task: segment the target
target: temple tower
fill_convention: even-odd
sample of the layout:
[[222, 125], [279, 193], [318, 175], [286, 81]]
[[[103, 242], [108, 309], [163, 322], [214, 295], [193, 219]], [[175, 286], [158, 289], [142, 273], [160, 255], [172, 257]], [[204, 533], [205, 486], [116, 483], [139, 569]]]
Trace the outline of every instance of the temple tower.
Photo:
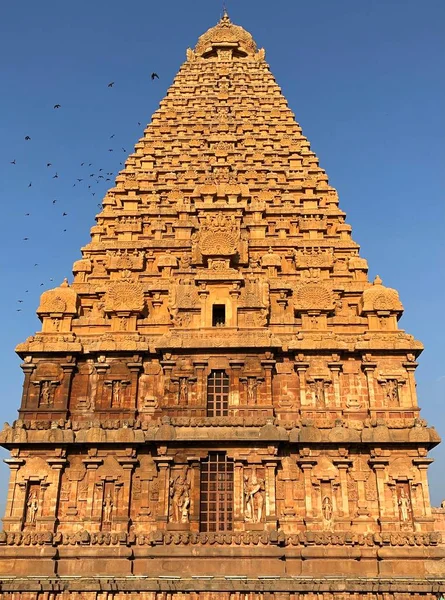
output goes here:
[[23, 360], [24, 386], [18, 420], [1, 432], [1, 444], [10, 450], [10, 482], [0, 546], [0, 593], [7, 600], [159, 600], [167, 598], [230, 600], [334, 600], [434, 598], [444, 586], [443, 510], [431, 510], [427, 478], [428, 452], [440, 440], [419, 416], [414, 374], [422, 345], [398, 327], [403, 307], [396, 291], [367, 276], [367, 267], [326, 176], [251, 35], [225, 16], [198, 39], [138, 143], [104, 199], [88, 244], [73, 267], [74, 278], [43, 294], [37, 311], [43, 328], [16, 348]]

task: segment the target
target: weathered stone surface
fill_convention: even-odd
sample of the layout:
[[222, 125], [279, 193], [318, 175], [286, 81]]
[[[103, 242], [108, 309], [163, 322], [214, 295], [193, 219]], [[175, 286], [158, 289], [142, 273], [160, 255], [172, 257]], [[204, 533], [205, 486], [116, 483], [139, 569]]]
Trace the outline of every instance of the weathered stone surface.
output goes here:
[[106, 197], [87, 245], [73, 267], [74, 281], [43, 293], [38, 311], [43, 329], [16, 348], [23, 360], [24, 386], [18, 421], [0, 431], [0, 443], [10, 450], [11, 475], [0, 547], [0, 595], [8, 600], [45, 600], [157, 600], [175, 592], [186, 600], [215, 600], [249, 593], [252, 600], [272, 594], [275, 600], [376, 600], [432, 599], [445, 592], [445, 508], [431, 509], [428, 486], [428, 453], [441, 439], [419, 416], [414, 375], [422, 345], [397, 327], [403, 308], [396, 291], [367, 279], [367, 266], [338, 205], [338, 198], [289, 108], [252, 36], [225, 16], [187, 52], [187, 59]]

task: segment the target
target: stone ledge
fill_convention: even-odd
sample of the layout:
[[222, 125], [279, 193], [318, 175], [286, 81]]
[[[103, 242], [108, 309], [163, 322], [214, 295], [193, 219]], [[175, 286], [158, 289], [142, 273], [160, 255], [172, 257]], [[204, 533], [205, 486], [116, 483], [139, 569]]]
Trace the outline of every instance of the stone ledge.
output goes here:
[[132, 576], [122, 577], [87, 577], [64, 577], [0, 578], [0, 593], [23, 592], [57, 592], [61, 591], [78, 592], [102, 592], [119, 590], [123, 592], [188, 592], [192, 591], [199, 592], [287, 592], [291, 593], [300, 592], [379, 593], [445, 593], [445, 582], [443, 578], [350, 578], [338, 577], [320, 578], [314, 577], [281, 577], [270, 580], [255, 578], [238, 579], [230, 577], [224, 578], [219, 577], [191, 578]]

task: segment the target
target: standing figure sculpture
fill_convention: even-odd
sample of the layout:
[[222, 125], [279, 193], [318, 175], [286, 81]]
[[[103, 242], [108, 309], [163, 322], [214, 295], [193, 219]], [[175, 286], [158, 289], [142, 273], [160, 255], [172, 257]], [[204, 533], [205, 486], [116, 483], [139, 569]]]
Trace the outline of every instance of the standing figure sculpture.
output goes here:
[[257, 478], [255, 470], [250, 477], [245, 476], [244, 481], [244, 491], [245, 505], [244, 514], [246, 522], [258, 523], [262, 522], [263, 518], [264, 496], [265, 486], [264, 479]]
[[260, 383], [256, 378], [250, 377], [247, 380], [247, 401], [248, 405], [255, 405], [256, 403], [256, 396], [257, 396], [256, 392], [257, 388], [260, 384]]
[[409, 497], [406, 494], [405, 490], [402, 487], [398, 501], [399, 511], [400, 520], [404, 522], [408, 521], [410, 519], [411, 505]]
[[187, 478], [187, 474], [188, 470], [186, 469], [183, 473], [177, 476], [171, 481], [170, 486], [171, 512], [171, 521], [175, 523], [187, 523], [189, 520], [190, 496], [190, 487]]
[[188, 382], [186, 377], [180, 379], [179, 390], [179, 396], [178, 400], [180, 405], [185, 405], [187, 404], [188, 394]]
[[106, 523], [111, 523], [112, 513], [114, 505], [113, 500], [111, 493], [112, 492], [109, 492], [106, 497], [103, 503], [103, 522]]
[[38, 500], [37, 493], [34, 491], [30, 496], [28, 501], [27, 504], [28, 511], [27, 518], [28, 523], [33, 524], [33, 526], [36, 522], [36, 518], [39, 506], [39, 502]]
[[331, 521], [333, 513], [333, 509], [332, 502], [329, 496], [325, 496], [322, 501], [322, 511], [323, 517], [327, 522]]

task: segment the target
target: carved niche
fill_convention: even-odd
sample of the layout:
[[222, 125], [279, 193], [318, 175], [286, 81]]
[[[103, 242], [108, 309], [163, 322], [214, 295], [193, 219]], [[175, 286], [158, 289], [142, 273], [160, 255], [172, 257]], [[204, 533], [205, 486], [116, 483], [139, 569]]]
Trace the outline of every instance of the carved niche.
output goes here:
[[243, 507], [244, 521], [251, 524], [259, 524], [265, 522], [265, 495], [266, 491], [265, 478], [265, 470], [260, 467], [253, 466], [249, 469], [244, 469], [243, 476], [243, 491], [244, 503]]
[[246, 277], [244, 288], [242, 288], [238, 304], [238, 321], [240, 327], [262, 327], [266, 325], [269, 313], [269, 284], [265, 281], [263, 281], [259, 278], [251, 274]]
[[177, 526], [181, 524], [184, 525], [189, 524], [191, 496], [191, 486], [190, 469], [186, 467], [181, 468], [183, 469], [173, 470], [171, 474], [169, 486], [169, 522], [173, 523]]
[[99, 520], [101, 531], [112, 531], [116, 519], [120, 514], [124, 507], [123, 489], [124, 483], [122, 469], [114, 457], [108, 456], [97, 470], [93, 500], [93, 517]]
[[198, 292], [198, 289], [192, 280], [186, 279], [180, 283], [172, 286], [170, 291], [169, 302], [169, 309], [173, 322], [176, 327], [198, 327], [200, 323], [201, 309], [201, 305]]
[[101, 409], [108, 408], [116, 409], [123, 408], [129, 408], [131, 405], [131, 399], [132, 379], [130, 371], [125, 363], [116, 361], [111, 363], [110, 367], [105, 376], [104, 383], [104, 387], [101, 405]]
[[64, 400], [61, 395], [61, 385], [64, 375], [62, 368], [58, 363], [42, 361], [38, 364], [31, 377], [30, 381], [31, 385], [29, 389], [29, 395], [25, 402], [25, 408], [52, 409], [63, 408]]
[[338, 512], [338, 506], [340, 483], [339, 473], [337, 468], [333, 464], [326, 456], [321, 456], [316, 465], [312, 470], [312, 474], [311, 479], [315, 497], [315, 506], [318, 507], [318, 513], [321, 520], [322, 528], [328, 530], [332, 528], [333, 521]]

